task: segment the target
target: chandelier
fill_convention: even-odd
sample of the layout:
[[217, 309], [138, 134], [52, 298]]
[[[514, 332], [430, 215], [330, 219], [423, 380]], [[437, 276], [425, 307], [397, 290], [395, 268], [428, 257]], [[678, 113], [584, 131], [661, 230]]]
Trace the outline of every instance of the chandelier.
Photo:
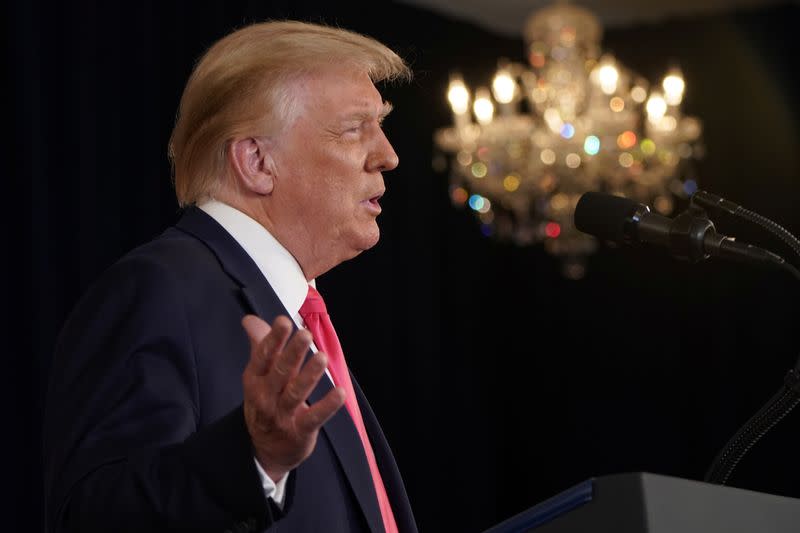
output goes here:
[[680, 108], [685, 86], [681, 72], [674, 67], [655, 88], [600, 49], [601, 27], [597, 18], [587, 9], [561, 2], [532, 13], [524, 28], [528, 66], [502, 59], [490, 87], [479, 87], [472, 93], [458, 73], [451, 75], [447, 96], [453, 113], [454, 125], [435, 131], [435, 145], [450, 156], [450, 197], [454, 205], [473, 210], [484, 234], [523, 245], [542, 243], [548, 252], [562, 259], [563, 274], [575, 280], [585, 275], [585, 259], [596, 249], [596, 240], [576, 230], [571, 219], [579, 197], [588, 190], [600, 190], [634, 199], [668, 215], [679, 198], [689, 196], [697, 187], [690, 162], [702, 155], [700, 120], [682, 114]]

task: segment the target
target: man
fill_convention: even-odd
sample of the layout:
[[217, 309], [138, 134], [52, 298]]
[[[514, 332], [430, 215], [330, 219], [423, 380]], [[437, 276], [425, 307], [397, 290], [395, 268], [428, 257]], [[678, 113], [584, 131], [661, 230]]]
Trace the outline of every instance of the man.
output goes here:
[[88, 291], [62, 329], [53, 364], [45, 417], [45, 474], [48, 531], [401, 531], [417, 530], [395, 461], [367, 401], [348, 372], [340, 346], [313, 280], [321, 274], [377, 243], [383, 171], [394, 169], [399, 161], [380, 126], [389, 109], [372, 83], [410, 75], [400, 57], [374, 40], [342, 30], [295, 22], [272, 22], [245, 27], [216, 43], [198, 63], [185, 89], [170, 144], [178, 200], [186, 209], [178, 225], [121, 259]]

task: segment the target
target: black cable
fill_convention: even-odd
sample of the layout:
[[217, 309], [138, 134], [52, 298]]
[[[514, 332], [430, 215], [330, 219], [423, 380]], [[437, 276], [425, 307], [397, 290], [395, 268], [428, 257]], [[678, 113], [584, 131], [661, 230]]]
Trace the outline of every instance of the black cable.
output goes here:
[[[717, 484], [726, 484], [732, 475], [733, 471], [747, 452], [765, 435], [800, 403], [800, 357], [795, 368], [789, 371], [784, 378], [784, 383], [780, 390], [755, 414], [744, 424], [717, 455], [705, 475], [705, 481]], [[800, 259], [800, 241], [785, 228], [763, 216], [706, 191], [698, 191], [691, 197], [691, 203], [705, 207], [719, 209], [758, 225], [775, 235], [790, 247]], [[779, 264], [800, 281], [800, 271], [790, 263], [782, 260]]]
[[705, 207], [719, 209], [760, 226], [779, 238], [792, 249], [797, 257], [800, 258], [800, 241], [792, 234], [780, 225], [764, 216], [754, 212], [723, 198], [703, 190], [698, 190], [692, 196], [690, 201]]
[[734, 215], [754, 223], [764, 228], [774, 234], [790, 247], [800, 259], [800, 241], [796, 238], [787, 230], [778, 224], [767, 218], [759, 214], [739, 206]]
[[800, 371], [796, 368], [789, 371], [785, 377], [783, 387], [754, 415], [741, 428], [718, 454], [705, 476], [705, 481], [717, 484], [726, 484], [735, 468], [747, 452], [778, 423], [790, 413], [800, 402]]

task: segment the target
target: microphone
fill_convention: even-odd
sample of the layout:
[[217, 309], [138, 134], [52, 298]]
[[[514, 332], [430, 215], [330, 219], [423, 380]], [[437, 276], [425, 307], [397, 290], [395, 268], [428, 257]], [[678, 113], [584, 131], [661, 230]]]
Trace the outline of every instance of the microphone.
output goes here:
[[628, 244], [649, 244], [667, 248], [674, 257], [692, 262], [697, 262], [713, 256], [746, 262], [782, 266], [785, 262], [783, 258], [767, 250], [737, 241], [733, 238], [719, 234], [703, 209], [694, 205], [673, 219], [651, 212], [649, 207], [627, 198], [595, 192], [587, 192], [582, 195], [575, 209], [574, 218], [575, 228], [604, 240]]

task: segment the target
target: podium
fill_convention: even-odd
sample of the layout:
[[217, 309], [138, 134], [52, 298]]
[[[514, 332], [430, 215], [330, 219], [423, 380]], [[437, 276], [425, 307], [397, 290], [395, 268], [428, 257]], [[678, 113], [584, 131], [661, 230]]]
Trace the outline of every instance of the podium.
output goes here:
[[649, 473], [639, 472], [612, 475], [589, 479], [489, 529], [484, 533], [590, 533], [797, 533], [800, 529], [800, 499], [780, 496]]

